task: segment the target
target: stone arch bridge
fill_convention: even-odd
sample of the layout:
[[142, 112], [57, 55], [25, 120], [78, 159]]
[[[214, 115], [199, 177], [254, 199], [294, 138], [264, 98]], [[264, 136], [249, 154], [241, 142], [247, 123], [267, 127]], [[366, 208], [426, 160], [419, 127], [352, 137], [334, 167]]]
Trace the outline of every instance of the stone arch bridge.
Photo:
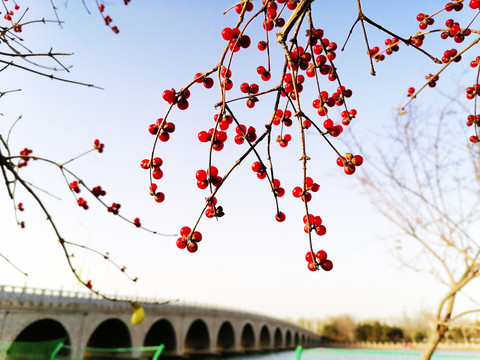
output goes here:
[[242, 311], [173, 302], [168, 303], [142, 299], [130, 299], [142, 303], [146, 313], [146, 318], [141, 324], [131, 325], [130, 320], [132, 312], [131, 306], [124, 302], [110, 302], [89, 294], [14, 287], [0, 286], [0, 360], [7, 359], [13, 344], [36, 342], [45, 342], [58, 339], [65, 339], [66, 348], [62, 352], [62, 358], [81, 359], [96, 357], [88, 348], [112, 349], [117, 348], [134, 348], [129, 353], [123, 354], [121, 358], [151, 358], [153, 352], [135, 348], [165, 345], [162, 357], [216, 354], [230, 354], [251, 352], [274, 351], [292, 349], [299, 345], [306, 347], [319, 345], [320, 339], [318, 335], [292, 323], [262, 315]]

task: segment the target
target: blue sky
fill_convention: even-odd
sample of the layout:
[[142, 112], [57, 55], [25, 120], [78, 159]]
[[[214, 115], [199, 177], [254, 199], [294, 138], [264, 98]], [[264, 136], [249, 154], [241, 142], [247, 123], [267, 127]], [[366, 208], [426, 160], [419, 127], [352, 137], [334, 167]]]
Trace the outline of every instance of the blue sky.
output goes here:
[[[335, 164], [336, 155], [314, 135], [308, 135], [309, 172], [321, 186], [312, 203], [312, 211], [323, 217], [328, 233], [316, 246], [325, 249], [334, 262], [334, 271], [312, 273], [307, 270], [304, 256], [308, 248], [301, 221], [303, 204], [291, 197], [291, 189], [301, 182], [300, 147], [293, 142], [285, 149], [274, 149], [278, 175], [288, 194], [279, 202], [288, 219], [280, 224], [274, 220], [275, 204], [265, 181], [259, 181], [250, 169], [251, 159], [245, 162], [217, 195], [227, 214], [219, 221], [202, 219], [199, 228], [204, 238], [197, 253], [190, 254], [175, 247], [176, 237], [155, 236], [114, 218], [90, 199], [91, 209], [86, 211], [78, 207], [59, 172], [50, 166], [33, 164], [24, 170], [35, 184], [60, 198], [44, 196], [65, 238], [112, 254], [112, 258], [140, 280], [135, 284], [130, 283], [111, 266], [89, 254], [74, 250], [77, 267], [99, 289], [108, 293], [179, 299], [245, 309], [283, 317], [319, 317], [347, 313], [360, 318], [388, 318], [414, 314], [432, 305], [444, 290], [429, 277], [402, 269], [387, 250], [394, 230], [375, 212], [354, 178], [345, 176]], [[180, 89], [197, 74], [215, 66], [226, 42], [219, 35], [225, 26], [232, 27], [236, 20], [234, 12], [221, 15], [232, 3], [224, 1], [133, 1], [126, 8], [121, 0], [106, 3], [107, 11], [121, 30], [117, 36], [105, 27], [91, 1], [91, 16], [76, 2], [58, 2], [60, 18], [66, 22], [61, 30], [56, 24], [36, 24], [24, 29], [24, 36], [34, 51], [62, 51], [75, 53], [61, 62], [73, 66], [67, 78], [97, 85], [101, 90], [63, 83], [14, 70], [2, 72], [2, 90], [22, 88], [22, 92], [2, 97], [0, 128], [3, 135], [18, 115], [23, 117], [11, 133], [11, 147], [15, 152], [27, 147], [34, 149], [34, 154], [62, 162], [90, 148], [94, 138], [106, 143], [104, 154], [93, 153], [72, 163], [71, 168], [90, 186], [102, 185], [107, 191], [107, 202], [121, 202], [121, 213], [128, 218], [140, 217], [143, 225], [167, 234], [177, 233], [182, 226], [193, 226], [202, 207], [206, 194], [195, 187], [195, 171], [208, 167], [208, 148], [197, 140], [198, 132], [213, 127], [214, 103], [218, 101], [216, 86], [208, 91], [199, 85], [193, 87], [189, 110], [183, 112], [176, 110], [170, 115], [177, 128], [169, 142], [158, 147], [158, 155], [164, 159], [164, 178], [158, 183], [167, 200], [159, 206], [148, 195], [148, 174], [139, 167], [140, 160], [149, 157], [154, 142], [147, 127], [166, 112], [167, 106], [160, 96], [165, 89]], [[342, 80], [354, 92], [349, 105], [360, 112], [349, 129], [368, 142], [389, 123], [397, 107], [405, 101], [406, 88], [423, 84], [423, 76], [434, 69], [432, 62], [403, 47], [399, 54], [376, 66], [377, 76], [372, 78], [361, 33], [357, 26], [345, 52], [338, 52], [336, 64]], [[28, 226], [22, 230], [16, 227], [11, 204], [3, 190], [0, 195], [2, 253], [31, 275], [27, 279], [0, 260], [0, 273], [5, 284], [52, 288], [81, 289], [70, 273], [53, 233], [32, 200], [19, 192], [27, 211], [21, 214]], [[324, 35], [341, 46], [356, 15], [355, 2], [314, 2], [315, 23], [326, 31]], [[416, 13], [422, 11], [414, 1], [390, 2], [372, 1], [364, 4], [364, 11], [373, 19], [389, 22], [392, 29], [406, 35], [417, 30]], [[243, 81], [261, 83], [254, 69], [266, 61], [255, 49], [262, 32], [252, 32], [252, 47], [240, 52], [231, 70], [237, 75], [236, 88]], [[266, 100], [251, 110], [242, 105], [235, 108], [260, 129], [270, 115]], [[223, 152], [213, 154], [221, 172], [226, 172], [242, 152], [230, 139]], [[55, 19], [51, 7], [34, 4], [29, 15]], [[386, 37], [370, 27], [369, 34], [372, 45], [381, 45]], [[423, 7], [436, 10], [436, 2], [425, 1]], [[422, 101], [433, 106], [434, 101], [425, 93]], [[356, 151], [339, 142], [340, 151]], [[315, 94], [304, 93], [307, 104]], [[357, 171], [369, 171], [367, 162]]]

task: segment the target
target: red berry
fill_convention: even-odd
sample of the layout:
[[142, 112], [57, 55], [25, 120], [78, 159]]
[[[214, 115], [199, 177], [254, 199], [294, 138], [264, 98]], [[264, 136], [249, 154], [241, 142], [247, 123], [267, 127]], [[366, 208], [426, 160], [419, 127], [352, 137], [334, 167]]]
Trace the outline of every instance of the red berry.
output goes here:
[[183, 249], [187, 246], [186, 241], [182, 238], [178, 238], [176, 242], [177, 247], [181, 249]]
[[189, 107], [189, 103], [188, 103], [187, 99], [186, 99], [182, 97], [178, 100], [177, 107], [181, 110], [185, 110]]
[[173, 89], [171, 90], [165, 90], [162, 95], [162, 98], [166, 101], [171, 104], [174, 100], [175, 96], [175, 90]]
[[323, 250], [319, 250], [315, 255], [316, 259], [317, 258], [321, 263], [322, 261], [327, 259], [327, 253]]
[[187, 248], [188, 252], [193, 253], [197, 251], [198, 250], [198, 246], [196, 242], [195, 242], [192, 241], [188, 243]]
[[328, 271], [332, 270], [333, 266], [333, 263], [329, 260], [325, 260], [325, 262], [320, 264], [323, 270]]
[[193, 233], [192, 237], [192, 241], [197, 242], [197, 243], [201, 241], [202, 239], [202, 234], [199, 232], [197, 231]]
[[189, 235], [191, 231], [190, 227], [185, 226], [180, 229], [180, 235], [184, 236], [185, 237]]
[[282, 212], [278, 212], [275, 217], [275, 219], [279, 222], [283, 222], [286, 218], [285, 214]]

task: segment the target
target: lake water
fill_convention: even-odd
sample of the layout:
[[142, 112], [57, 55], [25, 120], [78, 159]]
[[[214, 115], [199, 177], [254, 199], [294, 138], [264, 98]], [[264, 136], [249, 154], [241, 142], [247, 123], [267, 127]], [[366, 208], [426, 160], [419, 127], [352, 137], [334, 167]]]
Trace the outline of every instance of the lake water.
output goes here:
[[[300, 360], [414, 360], [420, 358], [421, 351], [415, 350], [383, 350], [361, 349], [337, 349], [318, 348], [314, 349], [307, 349], [302, 352]], [[266, 354], [243, 356], [212, 358], [207, 360], [297, 360], [296, 351], [285, 351], [285, 352]], [[480, 360], [480, 352], [476, 351], [453, 351], [439, 350], [434, 355], [432, 359], [441, 360]]]

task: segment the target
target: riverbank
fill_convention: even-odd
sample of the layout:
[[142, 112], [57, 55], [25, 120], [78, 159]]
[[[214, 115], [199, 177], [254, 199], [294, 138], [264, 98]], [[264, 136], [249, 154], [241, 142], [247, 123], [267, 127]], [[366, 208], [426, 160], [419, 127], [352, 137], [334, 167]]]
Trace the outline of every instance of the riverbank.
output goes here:
[[[397, 350], [403, 350], [407, 349], [418, 350], [423, 350], [426, 344], [424, 343], [382, 343], [360, 342], [354, 342], [352, 343], [334, 343], [324, 344], [323, 346], [327, 347], [338, 348], [361, 349], [374, 349]], [[437, 348], [439, 350], [470, 351], [480, 351], [480, 343], [440, 343]]]

